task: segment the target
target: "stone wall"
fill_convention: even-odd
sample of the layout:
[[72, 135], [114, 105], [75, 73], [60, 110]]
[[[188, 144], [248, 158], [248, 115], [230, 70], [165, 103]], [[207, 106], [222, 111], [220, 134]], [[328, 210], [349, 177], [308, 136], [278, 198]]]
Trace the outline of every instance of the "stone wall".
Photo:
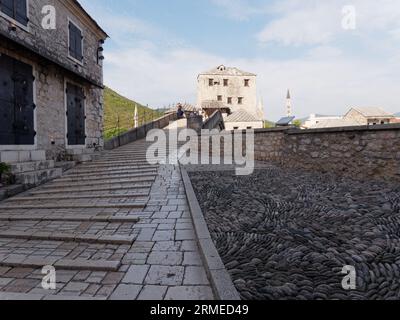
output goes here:
[[[97, 51], [99, 47], [99, 40], [106, 40], [106, 34], [99, 29], [77, 5], [75, 1], [71, 0], [29, 0], [28, 16], [29, 22], [27, 28], [17, 25], [15, 31], [9, 31], [10, 19], [3, 15], [0, 16], [0, 33], [9, 38], [29, 48], [40, 55], [44, 56], [76, 73], [85, 77], [100, 85], [103, 83], [102, 74], [102, 63], [97, 61]], [[69, 47], [68, 44], [69, 34], [68, 27], [69, 19], [83, 30], [83, 61], [82, 66], [68, 56]], [[51, 5], [55, 7], [56, 11], [56, 30], [45, 30], [42, 26], [42, 20], [45, 16], [42, 12], [42, 8], [46, 5]]]
[[297, 131], [289, 131], [285, 134], [282, 159], [281, 161], [283, 165], [288, 167], [303, 168], [309, 170], [316, 170], [324, 172], [332, 172], [341, 175], [351, 176], [357, 178], [391, 178], [400, 179], [400, 125], [384, 125], [386, 126], [370, 127], [336, 128], [323, 130]]
[[[48, 160], [67, 160], [72, 157], [67, 154], [75, 154], [75, 149], [82, 151], [103, 146], [102, 128], [103, 120], [103, 94], [102, 83], [103, 79], [102, 64], [97, 62], [97, 51], [100, 39], [107, 37], [73, 0], [62, 1], [58, 0], [30, 0], [28, 14], [29, 22], [27, 27], [16, 25], [16, 31], [9, 30], [11, 19], [0, 15], [0, 54], [5, 54], [13, 58], [33, 66], [34, 83], [35, 121], [36, 141], [34, 146], [0, 146], [1, 153], [0, 158], [3, 159], [3, 153], [21, 150], [39, 150], [45, 153]], [[86, 146], [68, 147], [67, 143], [65, 82], [73, 83], [83, 88], [85, 96], [86, 134]], [[83, 61], [82, 66], [68, 57], [68, 19], [70, 19], [83, 30]], [[41, 20], [44, 15], [41, 12], [43, 5], [52, 5], [56, 8], [57, 20], [56, 30], [44, 30], [41, 26]]]
[[392, 124], [392, 125], [348, 127], [323, 129], [305, 130], [286, 128], [255, 130], [255, 160], [266, 162], [289, 168], [297, 168], [306, 170], [330, 173], [349, 176], [359, 179], [379, 178], [400, 180], [400, 124]]
[[[65, 82], [70, 82], [75, 83], [84, 88], [86, 98], [85, 102], [86, 122], [86, 145], [89, 149], [95, 145], [100, 147], [104, 145], [102, 134], [103, 112], [103, 89], [84, 81], [54, 64], [47, 63], [41, 58], [34, 54], [20, 48], [10, 41], [2, 41], [0, 48], [0, 53], [6, 54], [16, 59], [33, 66], [33, 70], [35, 78], [34, 87], [34, 100], [36, 105], [35, 114], [36, 145], [31, 146], [31, 150], [45, 150], [48, 159], [59, 160], [63, 160], [63, 155], [66, 154], [66, 136], [67, 132], [66, 123], [65, 88]], [[14, 150], [12, 146], [2, 146], [0, 150]]]

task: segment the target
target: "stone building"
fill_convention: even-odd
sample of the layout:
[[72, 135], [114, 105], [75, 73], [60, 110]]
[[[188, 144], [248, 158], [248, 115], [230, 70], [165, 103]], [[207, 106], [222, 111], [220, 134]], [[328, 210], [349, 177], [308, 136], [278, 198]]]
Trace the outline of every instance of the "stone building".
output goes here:
[[[103, 44], [108, 36], [76, 0], [1, 0], [0, 5], [0, 157], [1, 162], [22, 163], [33, 161], [46, 161], [85, 160], [89, 159], [88, 155], [103, 147], [102, 131], [103, 109]], [[50, 162], [40, 165], [47, 168], [52, 166]]]
[[364, 107], [362, 108], [358, 107], [354, 107], [349, 110], [349, 112], [344, 116], [344, 120], [350, 121], [358, 125], [375, 125], [390, 124], [396, 117], [392, 114], [391, 114], [380, 108], [374, 107]]
[[264, 115], [263, 106], [257, 100], [257, 88], [256, 75], [252, 73], [246, 72], [233, 67], [227, 67], [222, 65], [218, 67], [202, 73], [198, 75], [198, 106], [202, 108], [205, 114], [209, 115], [209, 113], [219, 109], [223, 112], [225, 117], [229, 124], [229, 128], [242, 129], [246, 129], [250, 127], [254, 129], [263, 127]]

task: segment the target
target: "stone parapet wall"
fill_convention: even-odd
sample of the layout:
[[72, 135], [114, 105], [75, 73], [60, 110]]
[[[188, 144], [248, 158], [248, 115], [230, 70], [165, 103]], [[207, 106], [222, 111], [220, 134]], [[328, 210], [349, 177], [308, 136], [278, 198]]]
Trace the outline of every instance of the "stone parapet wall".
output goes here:
[[[266, 162], [289, 168], [296, 168], [353, 177], [358, 179], [377, 178], [400, 180], [400, 125], [394, 124], [371, 127], [366, 126], [305, 130], [289, 128], [265, 129], [255, 130], [255, 143], [254, 150], [255, 160]], [[242, 138], [244, 144], [246, 139]], [[221, 148], [223, 153], [223, 144]]]
[[400, 179], [400, 125], [384, 125], [386, 126], [366, 127], [335, 128], [331, 129], [302, 131], [298, 130], [290, 130], [285, 133], [283, 149], [282, 164], [287, 167], [300, 168], [325, 172], [330, 172], [341, 175], [351, 176], [357, 178], [383, 178], [387, 179], [391, 178]]

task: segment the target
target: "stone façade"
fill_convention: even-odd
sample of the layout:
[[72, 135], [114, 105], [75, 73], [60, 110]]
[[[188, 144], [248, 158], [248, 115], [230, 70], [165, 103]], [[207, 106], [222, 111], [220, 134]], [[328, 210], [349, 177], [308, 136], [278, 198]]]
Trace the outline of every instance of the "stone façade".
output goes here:
[[[4, 14], [0, 15], [0, 53], [32, 66], [34, 79], [34, 88], [33, 97], [36, 107], [34, 113], [34, 125], [36, 133], [35, 144], [26, 146], [0, 146], [1, 161], [12, 162], [24, 162], [30, 160], [45, 160], [35, 159], [28, 154], [21, 157], [21, 150], [32, 153], [36, 150], [44, 151], [47, 160], [69, 160], [75, 154], [85, 152], [85, 149], [101, 148], [104, 144], [102, 136], [103, 106], [103, 81], [102, 60], [98, 58], [99, 48], [107, 37], [106, 33], [87, 14], [77, 1], [70, 0], [66, 1], [54, 0], [50, 1], [38, 0], [28, 0], [28, 17], [29, 21], [27, 26], [20, 25]], [[69, 147], [67, 143], [66, 108], [66, 82], [75, 84], [83, 89], [85, 97], [84, 103], [85, 109], [85, 130], [86, 138], [85, 145]], [[83, 38], [83, 55], [82, 64], [75, 61], [68, 56], [68, 42], [69, 38], [68, 25], [70, 20], [82, 30]], [[47, 30], [42, 28], [41, 23], [44, 16], [41, 12], [44, 5], [53, 5], [56, 11], [56, 30]], [[19, 151], [19, 156], [15, 154], [11, 151]]]

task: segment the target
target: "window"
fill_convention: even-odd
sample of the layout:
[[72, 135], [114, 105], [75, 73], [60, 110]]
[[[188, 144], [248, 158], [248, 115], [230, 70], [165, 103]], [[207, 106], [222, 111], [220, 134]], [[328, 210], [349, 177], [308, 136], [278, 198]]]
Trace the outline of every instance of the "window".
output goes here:
[[69, 22], [69, 56], [81, 62], [83, 59], [83, 52], [82, 48], [83, 40], [82, 31], [75, 25], [71, 22]]
[[232, 129], [237, 130], [239, 129], [239, 127], [235, 127]]
[[232, 97], [228, 97], [227, 100], [227, 102], [228, 104], [232, 104]]
[[209, 85], [210, 87], [214, 85], [214, 79], [209, 79]]
[[229, 80], [228, 79], [224, 79], [223, 82], [225, 87], [227, 87], [229, 84]]
[[243, 104], [243, 97], [239, 97], [238, 100], [238, 104], [241, 105]]
[[27, 8], [27, 0], [0, 0], [0, 4], [1, 12], [23, 25], [26, 26], [28, 25]]
[[250, 80], [249, 79], [245, 79], [244, 82], [245, 87], [249, 87], [250, 85]]
[[248, 129], [246, 130], [251, 130], [253, 128], [250, 126], [246, 128]]
[[218, 95], [217, 98], [218, 101], [222, 101], [222, 95]]

